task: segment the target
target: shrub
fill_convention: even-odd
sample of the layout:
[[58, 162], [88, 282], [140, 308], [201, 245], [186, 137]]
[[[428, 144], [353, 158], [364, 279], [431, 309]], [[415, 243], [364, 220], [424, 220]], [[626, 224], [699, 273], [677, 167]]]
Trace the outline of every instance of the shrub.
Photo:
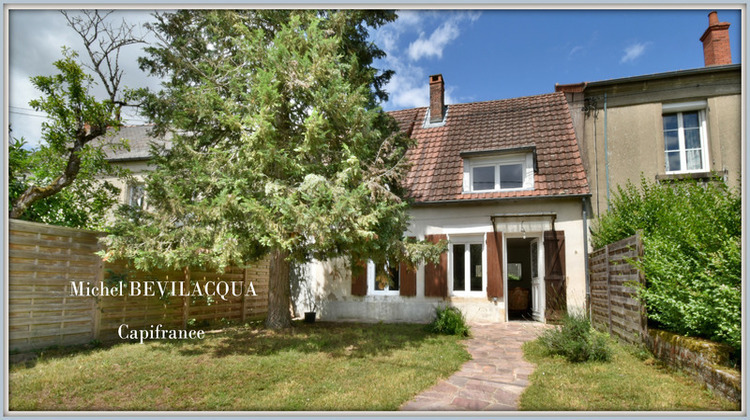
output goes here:
[[457, 308], [453, 307], [444, 307], [446, 308], [436, 307], [436, 317], [431, 324], [428, 325], [428, 330], [435, 333], [450, 335], [457, 335], [467, 337], [470, 335], [470, 330], [461, 311]]
[[545, 332], [540, 336], [539, 340], [549, 354], [564, 356], [569, 361], [575, 363], [589, 361], [609, 361], [611, 357], [611, 350], [608, 345], [607, 335], [594, 330], [587, 317], [580, 315], [571, 315], [567, 314], [563, 316], [561, 325]]
[[695, 182], [682, 182], [671, 184], [649, 183], [642, 178], [640, 188], [629, 183], [614, 194], [609, 210], [595, 224], [593, 231], [593, 244], [597, 248], [632, 235], [638, 230], [643, 230], [644, 259], [634, 264], [645, 274], [646, 286], [639, 291], [639, 298], [645, 303], [649, 319], [660, 327], [678, 334], [701, 337], [728, 344], [739, 350], [741, 346], [741, 195], [718, 180], [703, 184]]

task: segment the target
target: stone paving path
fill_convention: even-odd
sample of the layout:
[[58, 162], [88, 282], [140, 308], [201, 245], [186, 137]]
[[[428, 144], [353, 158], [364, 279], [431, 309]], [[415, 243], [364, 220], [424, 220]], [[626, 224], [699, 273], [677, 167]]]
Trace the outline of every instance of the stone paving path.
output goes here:
[[525, 342], [535, 339], [547, 326], [542, 323], [514, 321], [501, 324], [476, 324], [471, 326], [472, 338], [468, 340], [467, 348], [473, 359], [463, 365], [461, 369], [450, 377], [418, 395], [412, 400], [404, 404], [400, 409], [411, 411], [452, 411], [456, 410], [485, 411], [517, 410], [518, 398], [528, 384], [528, 377], [536, 366], [523, 359], [521, 346]]

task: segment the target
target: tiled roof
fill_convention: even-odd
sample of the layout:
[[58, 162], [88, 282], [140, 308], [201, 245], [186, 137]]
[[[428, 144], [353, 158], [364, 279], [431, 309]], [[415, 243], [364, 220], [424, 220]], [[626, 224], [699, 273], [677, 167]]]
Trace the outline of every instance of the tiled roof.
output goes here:
[[[590, 193], [569, 110], [563, 92], [542, 95], [494, 101], [449, 105], [445, 124], [439, 127], [423, 128], [427, 108], [416, 108], [390, 112], [402, 130], [417, 141], [416, 146], [409, 150], [407, 155], [412, 164], [406, 182], [411, 198], [417, 203], [462, 200], [578, 195]], [[534, 176], [534, 190], [463, 194], [463, 168], [461, 152], [498, 150], [534, 146], [536, 150], [538, 171]], [[126, 126], [116, 134], [129, 140], [131, 151], [110, 152], [109, 159], [113, 161], [148, 159], [150, 141], [169, 143], [169, 139], [155, 139], [148, 134], [151, 126]]]
[[[390, 112], [400, 125], [417, 143], [407, 154], [412, 166], [406, 180], [406, 185], [415, 203], [468, 200], [544, 196], [559, 196], [589, 194], [589, 189], [569, 110], [563, 92], [542, 95], [494, 101], [449, 105], [445, 124], [441, 127], [423, 128], [427, 107]], [[525, 191], [478, 193], [463, 194], [463, 166], [461, 152], [498, 150], [530, 146], [536, 147], [538, 172], [534, 175], [534, 189]]]
[[154, 143], [167, 145], [168, 148], [171, 143], [171, 133], [167, 133], [165, 137], [161, 138], [152, 137], [149, 133], [153, 126], [151, 125], [136, 125], [132, 126], [122, 126], [119, 131], [115, 132], [111, 130], [104, 136], [93, 141], [103, 141], [108, 142], [116, 137], [120, 139], [127, 139], [129, 144], [130, 150], [114, 150], [106, 146], [104, 150], [107, 155], [107, 159], [114, 162], [119, 161], [142, 160], [146, 160], [150, 158], [150, 143]]

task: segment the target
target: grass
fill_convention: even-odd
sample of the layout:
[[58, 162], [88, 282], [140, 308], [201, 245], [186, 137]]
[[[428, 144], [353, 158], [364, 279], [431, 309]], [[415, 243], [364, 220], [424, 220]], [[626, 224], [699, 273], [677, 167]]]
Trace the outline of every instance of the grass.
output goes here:
[[279, 333], [252, 327], [235, 327], [207, 335], [203, 340], [181, 341], [156, 341], [143, 344], [118, 344], [111, 347], [72, 352], [68, 350], [45, 352], [35, 362], [12, 366], [9, 374], [10, 410], [134, 410], [225, 410], [248, 411], [271, 410], [394, 410], [419, 392], [454, 372], [470, 357], [458, 337], [430, 334], [420, 325], [398, 324], [296, 324], [292, 330]]
[[720, 410], [725, 411], [739, 410], [738, 406], [727, 400], [716, 395], [687, 376], [663, 366], [641, 352], [610, 340], [613, 352], [611, 362], [570, 363], [560, 356], [548, 356], [538, 339], [524, 344], [523, 350], [525, 358], [538, 366], [530, 377], [530, 385], [520, 397], [520, 409], [532, 411], [708, 411]]

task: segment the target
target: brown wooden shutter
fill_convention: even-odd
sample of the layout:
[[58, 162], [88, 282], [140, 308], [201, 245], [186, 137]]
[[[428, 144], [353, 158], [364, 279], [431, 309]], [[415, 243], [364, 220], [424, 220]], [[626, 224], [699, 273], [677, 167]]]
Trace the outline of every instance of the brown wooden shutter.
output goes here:
[[[447, 269], [448, 265], [447, 260], [447, 252], [443, 252], [440, 256], [439, 264], [427, 263], [425, 266], [425, 297], [447, 297]], [[447, 239], [447, 235], [442, 234], [436, 235], [426, 235], [425, 239], [430, 242], [437, 243], [441, 240]]]
[[544, 238], [545, 262], [545, 276], [546, 306], [545, 317], [549, 320], [560, 319], [566, 310], [565, 257], [565, 244], [564, 231], [544, 231]]
[[365, 296], [367, 293], [367, 264], [363, 260], [353, 264], [352, 275], [351, 294], [354, 296]]
[[[400, 289], [399, 294], [402, 296], [416, 296], [416, 273], [415, 269], [410, 266], [410, 264], [402, 262], [399, 267], [400, 283]], [[414, 237], [410, 237], [410, 239], [414, 239]]]
[[409, 264], [401, 262], [399, 267], [400, 283], [400, 289], [399, 294], [402, 296], [416, 296], [416, 272]]
[[500, 300], [503, 296], [503, 274], [502, 270], [503, 264], [503, 236], [502, 232], [491, 232], [487, 234], [486, 246], [487, 248], [487, 295], [489, 299], [496, 297]]

